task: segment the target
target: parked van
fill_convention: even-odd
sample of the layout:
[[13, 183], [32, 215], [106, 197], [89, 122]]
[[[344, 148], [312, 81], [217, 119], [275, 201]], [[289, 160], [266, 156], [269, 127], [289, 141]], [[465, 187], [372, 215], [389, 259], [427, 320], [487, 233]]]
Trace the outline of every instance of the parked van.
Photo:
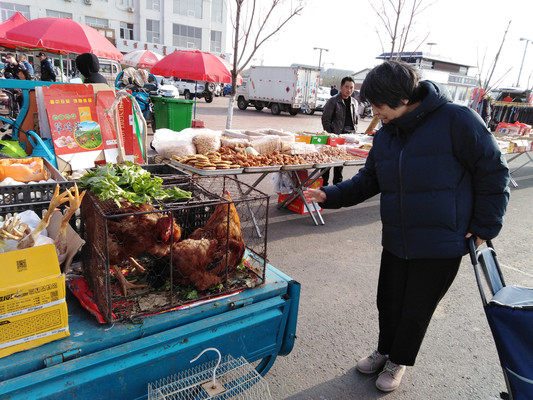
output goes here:
[[103, 58], [99, 58], [100, 68], [100, 72], [106, 79], [111, 87], [114, 87], [115, 81], [117, 76], [122, 70], [120, 63], [117, 61]]
[[[104, 76], [111, 87], [114, 87], [116, 77], [122, 70], [120, 63], [117, 61], [99, 57], [100, 70], [100, 74]], [[61, 58], [62, 62], [62, 71], [69, 79], [74, 77], [83, 78], [79, 71], [77, 70], [75, 61], [77, 56], [76, 54], [71, 54], [67, 56], [63, 54]], [[60, 64], [60, 58], [57, 54], [47, 54], [52, 60], [54, 66], [59, 68]], [[40, 62], [37, 57], [38, 70], [40, 71]]]
[[491, 91], [491, 96], [497, 101], [501, 101], [519, 103], [526, 103], [533, 104], [533, 96], [531, 90], [524, 89], [520, 88], [499, 88]]

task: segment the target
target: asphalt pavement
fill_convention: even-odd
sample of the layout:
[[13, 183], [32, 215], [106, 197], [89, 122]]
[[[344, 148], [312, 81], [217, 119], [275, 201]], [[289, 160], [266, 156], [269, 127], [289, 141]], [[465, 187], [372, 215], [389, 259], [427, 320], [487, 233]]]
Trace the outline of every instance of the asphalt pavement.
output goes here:
[[[376, 376], [366, 376], [355, 371], [355, 362], [375, 350], [378, 331], [375, 301], [380, 254], [381, 225], [379, 215], [379, 198], [374, 198], [354, 207], [321, 212], [326, 225], [316, 227], [309, 216], [278, 209], [272, 183], [267, 178], [257, 188], [270, 195], [268, 239], [268, 260], [273, 265], [301, 283], [302, 288], [295, 348], [288, 356], [278, 358], [266, 377], [273, 399], [302, 400], [364, 400], [385, 398], [395, 400], [499, 399], [500, 392], [506, 389], [493, 340], [485, 316], [469, 258], [465, 256], [456, 280], [436, 311], [414, 367], [408, 367], [399, 390], [388, 394], [380, 392], [374, 386]], [[533, 162], [512, 174], [519, 186], [513, 188], [503, 230], [494, 242], [507, 284], [533, 287], [531, 226], [533, 214], [530, 204], [533, 197]], [[298, 131], [321, 131], [320, 112], [312, 116], [302, 114], [273, 116], [267, 109], [259, 112], [252, 108], [242, 111], [235, 108], [232, 129], [271, 128]], [[220, 97], [210, 104], [201, 99], [197, 104], [196, 118], [204, 121], [206, 128], [221, 129], [225, 127], [228, 98]], [[528, 160], [524, 154], [510, 163], [511, 171]], [[357, 172], [357, 167], [344, 167], [344, 175], [347, 179]], [[362, 121], [358, 130], [364, 130], [368, 121]], [[252, 182], [255, 175], [242, 177]]]

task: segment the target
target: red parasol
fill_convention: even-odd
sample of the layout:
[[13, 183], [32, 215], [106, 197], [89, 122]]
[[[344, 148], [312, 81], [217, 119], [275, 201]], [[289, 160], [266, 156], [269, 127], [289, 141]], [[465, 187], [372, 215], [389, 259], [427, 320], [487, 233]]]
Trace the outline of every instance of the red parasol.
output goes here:
[[21, 46], [34, 49], [43, 49], [51, 52], [80, 54], [85, 53], [92, 53], [97, 56], [115, 60], [122, 60], [122, 54], [108, 39], [95, 29], [82, 23], [66, 18], [57, 18], [48, 17], [31, 20], [7, 31], [5, 35], [7, 39], [17, 42]]
[[[175, 51], [165, 57], [152, 67], [150, 71], [152, 74], [191, 80], [223, 83], [232, 83], [231, 72], [232, 66], [225, 60], [213, 54], [200, 51]], [[237, 79], [237, 84], [242, 84], [242, 79], [239, 75]]]
[[5, 35], [7, 31], [28, 21], [20, 12], [17, 12], [7, 20], [0, 24], [0, 45], [11, 46], [18, 46], [19, 44], [18, 42], [7, 39]]
[[164, 57], [159, 54], [153, 52], [149, 50], [134, 50], [124, 55], [124, 56], [121, 62], [122, 64], [134, 67], [138, 67], [146, 69], [150, 69], [159, 61]]

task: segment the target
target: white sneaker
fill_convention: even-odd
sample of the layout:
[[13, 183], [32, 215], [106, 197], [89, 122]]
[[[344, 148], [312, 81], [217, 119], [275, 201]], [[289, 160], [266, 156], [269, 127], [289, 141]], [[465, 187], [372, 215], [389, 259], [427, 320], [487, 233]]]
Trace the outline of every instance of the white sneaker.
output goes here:
[[376, 349], [371, 355], [358, 361], [356, 365], [356, 369], [360, 372], [364, 374], [373, 374], [380, 370], [385, 364], [388, 359], [386, 355], [381, 355]]
[[376, 387], [380, 390], [386, 392], [390, 392], [396, 390], [399, 386], [404, 373], [407, 367], [390, 362], [392, 361], [387, 360], [384, 367], [382, 372], [380, 373], [376, 382]]

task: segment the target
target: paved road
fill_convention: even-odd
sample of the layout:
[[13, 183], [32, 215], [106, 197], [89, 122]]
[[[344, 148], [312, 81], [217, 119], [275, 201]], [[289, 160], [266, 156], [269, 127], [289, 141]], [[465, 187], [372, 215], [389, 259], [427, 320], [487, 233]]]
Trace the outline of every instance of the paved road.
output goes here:
[[[261, 111], [257, 111], [254, 107], [248, 107], [247, 110], [239, 110], [235, 104], [233, 118], [231, 127], [235, 129], [243, 129], [266, 128], [281, 129], [298, 132], [302, 131], [317, 132], [322, 131], [321, 117], [322, 113], [317, 111], [313, 116], [301, 113], [294, 116], [284, 112], [277, 116], [272, 115], [270, 111], [266, 108]], [[226, 125], [227, 108], [229, 101], [229, 97], [215, 97], [213, 103], [207, 103], [202, 99], [198, 100], [196, 107], [196, 119], [204, 121], [205, 127], [210, 129], [219, 130], [225, 129]], [[360, 121], [359, 127], [359, 131], [364, 131], [368, 125], [370, 119]]]
[[[310, 218], [276, 208], [272, 185], [267, 179], [258, 188], [272, 195], [269, 213], [268, 258], [272, 264], [302, 284], [296, 345], [291, 354], [278, 359], [266, 377], [274, 400], [367, 400], [385, 397], [389, 400], [490, 400], [499, 398], [499, 394], [505, 387], [492, 337], [484, 315], [471, 264], [465, 259], [455, 282], [437, 310], [419, 354], [416, 366], [407, 370], [401, 386], [397, 391], [387, 395], [380, 392], [374, 386], [375, 377], [362, 376], [354, 370], [356, 360], [370, 353], [376, 347], [377, 321], [375, 297], [380, 249], [379, 203], [375, 197], [355, 207], [323, 211], [325, 226], [314, 226]], [[531, 201], [533, 197], [533, 163], [514, 174], [519, 186], [513, 189], [504, 229], [499, 237], [494, 241], [507, 283], [533, 287], [531, 224], [533, 220]], [[232, 128], [254, 128], [269, 127], [288, 130], [321, 130], [320, 115], [273, 116], [267, 111], [258, 112], [253, 109], [242, 111], [236, 109]], [[203, 120], [209, 129], [224, 129], [227, 98], [218, 98], [209, 105], [201, 99], [197, 106], [197, 118]], [[357, 172], [355, 167], [345, 168], [345, 178]], [[511, 167], [521, 166], [523, 156], [511, 163]]]

